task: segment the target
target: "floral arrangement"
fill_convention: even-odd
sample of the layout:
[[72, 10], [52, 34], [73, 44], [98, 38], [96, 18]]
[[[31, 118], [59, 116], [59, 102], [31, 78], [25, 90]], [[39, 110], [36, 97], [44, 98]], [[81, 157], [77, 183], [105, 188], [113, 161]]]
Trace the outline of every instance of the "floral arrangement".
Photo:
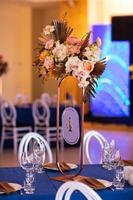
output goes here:
[[0, 55], [0, 77], [7, 72], [8, 68], [8, 65], [6, 61], [5, 62], [2, 55]]
[[44, 80], [46, 80], [51, 77], [55, 78], [59, 81], [70, 75], [74, 77], [79, 81], [78, 86], [85, 89], [84, 102], [88, 99], [89, 94], [95, 96], [95, 91], [97, 84], [97, 79], [100, 77], [104, 70], [106, 65], [106, 59], [100, 59], [101, 52], [100, 48], [101, 44], [101, 39], [97, 38], [96, 42], [90, 44], [90, 38], [91, 32], [88, 32], [81, 40], [71, 35], [73, 29], [69, 26], [65, 20], [58, 21], [54, 20], [51, 25], [47, 25], [43, 30], [39, 38], [39, 45], [36, 57], [35, 63], [32, 65], [36, 67], [39, 74]]

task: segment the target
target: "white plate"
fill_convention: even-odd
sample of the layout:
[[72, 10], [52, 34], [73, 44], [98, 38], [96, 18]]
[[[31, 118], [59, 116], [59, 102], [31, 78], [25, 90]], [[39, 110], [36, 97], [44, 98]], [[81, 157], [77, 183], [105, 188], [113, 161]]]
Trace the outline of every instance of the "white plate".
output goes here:
[[[64, 171], [67, 171], [72, 170], [77, 168], [78, 166], [76, 164], [70, 163], [65, 163], [71, 168]], [[52, 167], [52, 168], [47, 166], [43, 168], [52, 170], [56, 171], [60, 170], [56, 167]]]
[[[7, 183], [13, 188], [14, 188], [15, 191], [17, 191], [21, 189], [23, 187], [19, 184], [15, 183]], [[4, 194], [4, 192], [0, 192], [0, 194]]]
[[112, 183], [112, 182], [102, 179], [97, 179], [98, 181], [102, 183], [105, 187], [111, 187]]

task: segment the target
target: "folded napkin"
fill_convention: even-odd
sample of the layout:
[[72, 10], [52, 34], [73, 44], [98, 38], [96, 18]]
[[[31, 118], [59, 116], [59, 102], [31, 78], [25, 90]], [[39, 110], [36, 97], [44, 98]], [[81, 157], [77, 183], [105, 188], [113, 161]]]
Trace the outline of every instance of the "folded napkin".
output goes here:
[[[60, 168], [61, 166], [62, 171], [68, 170], [72, 169], [71, 168], [68, 164], [63, 161], [63, 162], [60, 163]], [[44, 168], [55, 169], [57, 168], [58, 170], [56, 163], [48, 163], [43, 165]]]
[[[96, 179], [88, 177], [77, 175], [79, 176], [77, 176], [73, 178], [71, 178], [71, 180], [76, 181], [82, 182], [83, 183], [87, 185], [92, 188], [92, 189], [97, 190], [105, 188], [105, 185], [101, 183], [101, 182]], [[51, 178], [53, 180], [62, 181], [66, 182], [70, 180], [69, 179], [63, 176], [60, 176]]]
[[124, 160], [122, 161], [125, 166], [133, 166], [133, 160]]
[[10, 192], [15, 192], [15, 190], [11, 185], [6, 182], [0, 182], [0, 192], [3, 192], [7, 194], [12, 193]]

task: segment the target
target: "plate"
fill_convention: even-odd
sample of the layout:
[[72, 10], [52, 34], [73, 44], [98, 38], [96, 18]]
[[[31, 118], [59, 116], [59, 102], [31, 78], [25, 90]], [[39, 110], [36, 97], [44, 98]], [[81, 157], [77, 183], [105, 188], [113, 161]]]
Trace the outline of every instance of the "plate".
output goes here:
[[105, 187], [105, 188], [110, 187], [112, 186], [112, 182], [111, 182], [107, 180], [101, 179], [97, 179], [98, 181], [102, 183]]
[[[12, 187], [13, 187], [15, 191], [17, 191], [21, 189], [23, 187], [19, 184], [15, 183], [7, 183]], [[0, 194], [4, 194], [4, 192], [0, 192]]]
[[[78, 167], [76, 164], [70, 163], [65, 163], [71, 168], [69, 169], [64, 170], [67, 171], [75, 169]], [[60, 170], [56, 167], [44, 166], [45, 169], [54, 170], [54, 171], [58, 171]]]

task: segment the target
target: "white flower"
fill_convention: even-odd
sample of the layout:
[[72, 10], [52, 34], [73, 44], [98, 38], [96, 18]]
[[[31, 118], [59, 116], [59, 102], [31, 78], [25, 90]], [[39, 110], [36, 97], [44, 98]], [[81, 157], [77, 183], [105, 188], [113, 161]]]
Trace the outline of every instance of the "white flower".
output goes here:
[[72, 56], [70, 57], [69, 57], [65, 65], [66, 67], [66, 73], [68, 73], [72, 71], [75, 71], [76, 74], [76, 70], [77, 72], [79, 68], [83, 68], [83, 62], [77, 57], [79, 56], [73, 56], [75, 57]]
[[84, 61], [80, 60], [77, 56], [75, 56], [73, 57], [68, 58], [68, 62], [67, 60], [65, 67], [66, 65], [66, 73], [72, 72], [72, 76], [78, 79], [79, 81], [79, 87], [85, 87], [90, 83], [87, 80], [88, 77], [89, 79], [90, 75], [89, 73], [87, 69], [86, 71], [84, 68]]
[[89, 83], [89, 82], [85, 80], [87, 79], [81, 79], [79, 83], [78, 84], [78, 85], [80, 88], [87, 87]]
[[95, 62], [97, 62], [98, 61], [100, 57], [101, 51], [98, 47], [97, 45], [93, 45], [90, 47], [86, 47], [84, 53], [83, 54], [86, 58], [87, 56], [88, 61]]
[[59, 61], [63, 61], [68, 55], [68, 51], [67, 47], [63, 44], [61, 44], [58, 42], [57, 41], [56, 46], [53, 50], [52, 52], [55, 57], [56, 60]]
[[47, 25], [43, 30], [44, 35], [48, 35], [52, 33], [55, 29], [54, 30], [54, 26], [50, 25]]

